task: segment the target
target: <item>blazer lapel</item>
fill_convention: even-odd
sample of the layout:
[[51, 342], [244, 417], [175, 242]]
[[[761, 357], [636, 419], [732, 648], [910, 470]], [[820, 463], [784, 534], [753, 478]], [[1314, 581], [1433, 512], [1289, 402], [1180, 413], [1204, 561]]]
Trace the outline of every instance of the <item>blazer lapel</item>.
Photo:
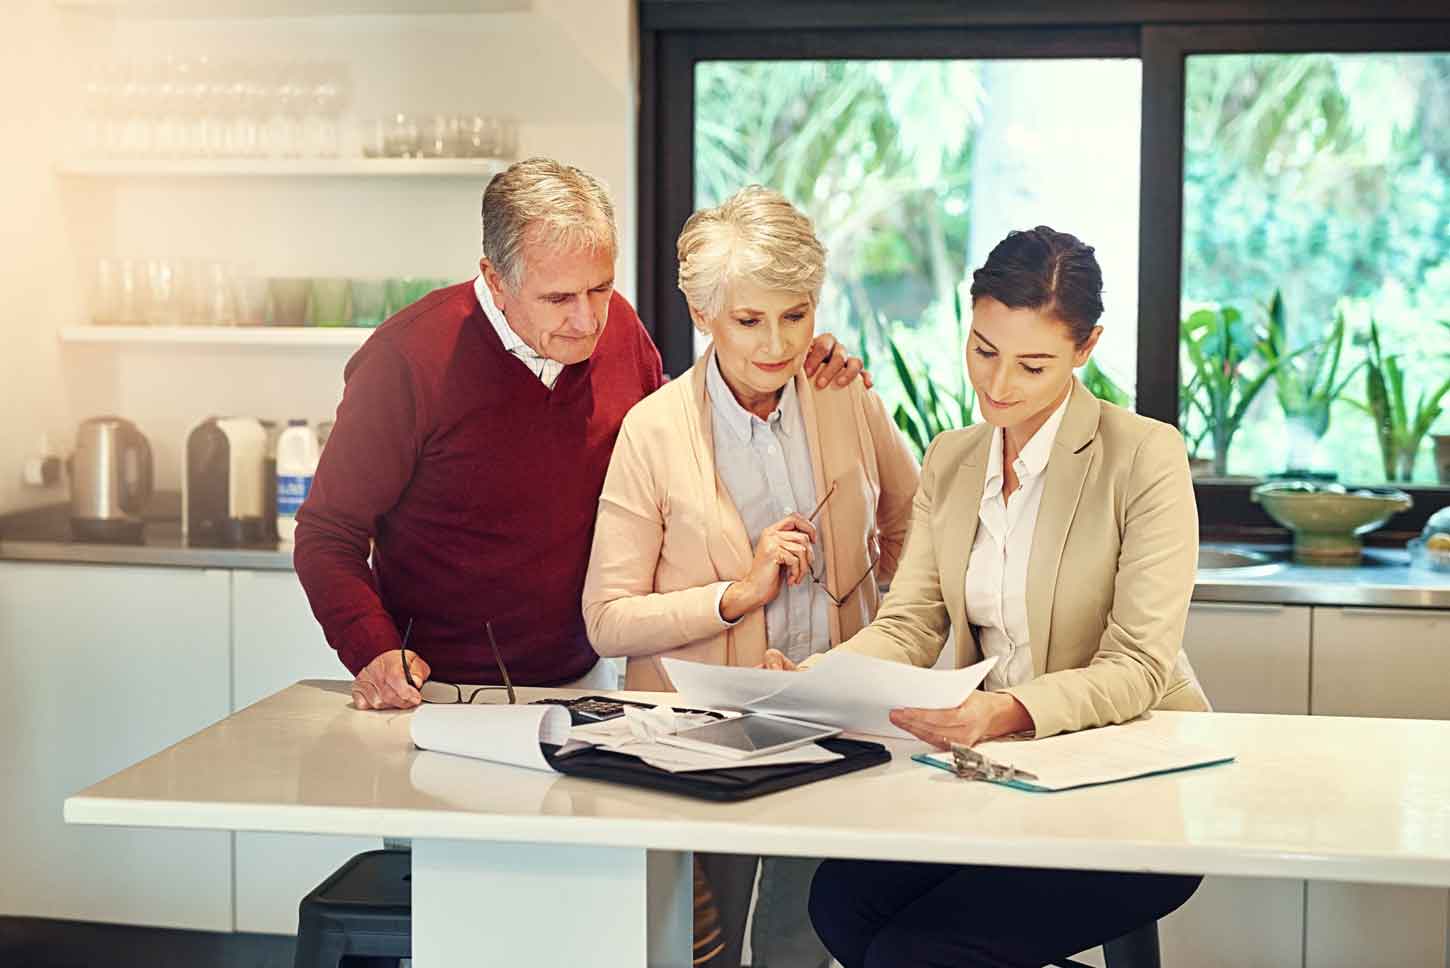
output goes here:
[[1079, 503], [1086, 477], [1098, 450], [1091, 445], [1096, 438], [1101, 408], [1098, 401], [1075, 378], [1070, 398], [1049, 461], [1029, 559], [1026, 589], [1030, 645], [1035, 676], [1042, 676], [1046, 670], [1050, 643], [1052, 610], [1060, 563], [1071, 524]]
[[939, 560], [944, 563], [941, 576], [943, 601], [947, 604], [949, 617], [958, 637], [957, 648], [960, 656], [965, 644], [963, 637], [970, 637], [965, 604], [965, 579], [978, 524], [988, 456], [990, 452], [991, 433], [986, 433], [962, 458], [961, 466], [954, 469], [945, 493], [936, 495], [936, 505], [953, 509], [953, 513], [945, 516], [940, 534], [935, 536], [939, 544]]
[[718, 579], [742, 576], [748, 571], [754, 553], [743, 520], [718, 475], [713, 442], [713, 418], [710, 401], [706, 389], [706, 368], [713, 358], [713, 348], [709, 348], [694, 365], [689, 377], [692, 382], [692, 390], [687, 407], [686, 424], [692, 429], [691, 436], [707, 530], [706, 543]]

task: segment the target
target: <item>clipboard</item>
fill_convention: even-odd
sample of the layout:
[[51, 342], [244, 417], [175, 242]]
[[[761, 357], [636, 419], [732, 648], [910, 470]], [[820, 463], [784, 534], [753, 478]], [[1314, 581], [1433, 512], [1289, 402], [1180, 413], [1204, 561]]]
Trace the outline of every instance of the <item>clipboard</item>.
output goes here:
[[918, 753], [912, 761], [953, 773], [962, 779], [982, 781], [1034, 793], [1052, 793], [1117, 783], [1180, 772], [1193, 771], [1232, 762], [1236, 758], [1232, 753], [1207, 747], [1186, 744], [1154, 732], [1147, 719], [1039, 739], [989, 741], [976, 748], [953, 743], [950, 753]]
[[717, 802], [738, 802], [873, 767], [890, 761], [891, 753], [880, 743], [836, 737], [817, 741], [820, 746], [839, 754], [840, 758], [820, 763], [802, 763], [673, 773], [650, 765], [634, 757], [598, 748], [586, 749], [558, 757], [559, 745], [541, 744], [545, 759], [553, 769], [565, 775], [600, 780]]

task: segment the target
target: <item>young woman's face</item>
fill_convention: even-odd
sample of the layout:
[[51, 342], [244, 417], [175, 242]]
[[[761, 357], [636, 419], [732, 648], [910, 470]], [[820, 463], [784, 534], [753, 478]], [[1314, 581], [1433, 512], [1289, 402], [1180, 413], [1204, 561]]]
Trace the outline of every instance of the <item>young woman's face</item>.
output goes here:
[[730, 285], [723, 307], [712, 319], [696, 313], [696, 319], [711, 336], [722, 373], [738, 395], [759, 396], [776, 393], [793, 377], [800, 367], [814, 337], [815, 308], [810, 295], [764, 288], [748, 280], [737, 280]]
[[1075, 347], [1069, 327], [1059, 319], [1037, 310], [1009, 308], [995, 298], [983, 296], [973, 306], [971, 330], [965, 351], [968, 375], [976, 394], [978, 407], [987, 423], [1006, 429], [1049, 414], [1069, 392], [1074, 369], [1087, 363], [1102, 329], [1096, 327], [1083, 347]]

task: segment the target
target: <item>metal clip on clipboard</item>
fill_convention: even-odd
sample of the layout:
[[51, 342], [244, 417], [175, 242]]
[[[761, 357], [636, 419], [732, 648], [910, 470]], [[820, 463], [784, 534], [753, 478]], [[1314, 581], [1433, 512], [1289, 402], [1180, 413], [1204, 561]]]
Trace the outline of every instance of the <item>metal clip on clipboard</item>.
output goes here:
[[1035, 781], [1039, 779], [1035, 774], [1017, 768], [1009, 764], [998, 763], [969, 747], [961, 744], [951, 743], [954, 770], [957, 776], [963, 779], [1002, 782], [1010, 782], [1014, 780]]

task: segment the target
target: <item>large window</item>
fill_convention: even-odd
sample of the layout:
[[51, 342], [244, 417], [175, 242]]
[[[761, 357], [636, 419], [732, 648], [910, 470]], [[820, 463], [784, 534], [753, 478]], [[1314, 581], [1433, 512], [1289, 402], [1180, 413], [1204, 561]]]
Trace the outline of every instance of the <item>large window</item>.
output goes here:
[[1182, 274], [1181, 426], [1204, 473], [1216, 476], [1315, 476], [1350, 484], [1437, 481], [1433, 435], [1450, 433], [1450, 345], [1450, 54], [1298, 54], [1205, 54], [1188, 56], [1185, 73]]
[[759, 183], [778, 189], [811, 216], [829, 253], [828, 280], [818, 315], [818, 328], [834, 332], [865, 357], [888, 407], [920, 453], [937, 431], [970, 422], [975, 414], [961, 354], [970, 317], [969, 276], [1008, 231], [1043, 224], [1074, 233], [1096, 247], [1105, 272], [1105, 330], [1094, 368], [1084, 374], [1099, 393], [1130, 404], [1136, 382], [1140, 68], [1136, 60], [1070, 59], [1063, 60], [705, 61], [695, 66], [694, 203], [713, 206], [746, 184]]

